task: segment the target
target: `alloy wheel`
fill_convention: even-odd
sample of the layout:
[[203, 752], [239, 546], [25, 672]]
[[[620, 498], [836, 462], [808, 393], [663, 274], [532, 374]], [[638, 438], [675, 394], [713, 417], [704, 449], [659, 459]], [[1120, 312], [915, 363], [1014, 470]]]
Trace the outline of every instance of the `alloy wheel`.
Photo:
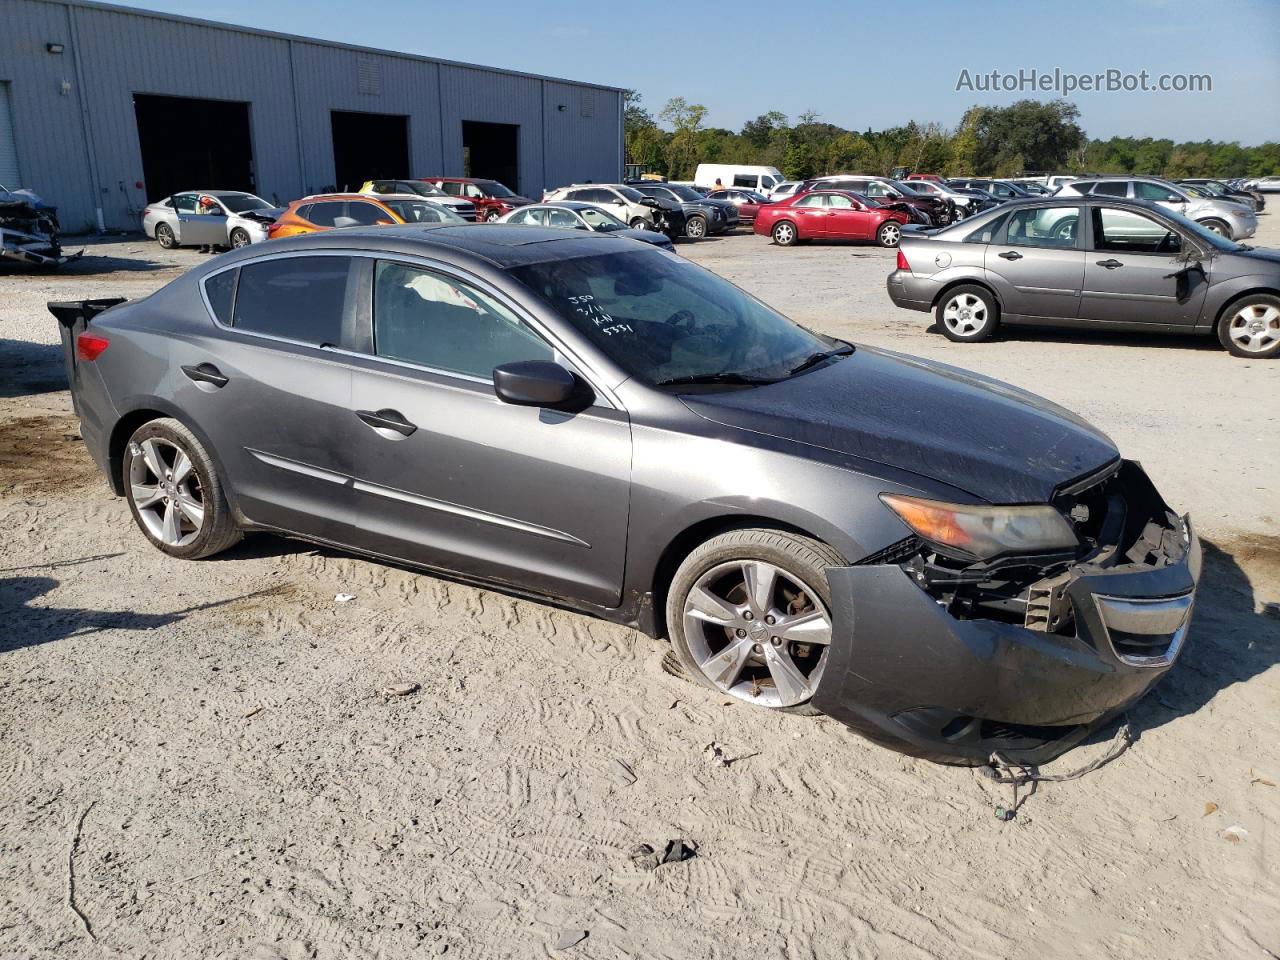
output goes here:
[[129, 474], [130, 496], [140, 520], [153, 537], [168, 546], [186, 546], [198, 537], [204, 525], [205, 507], [199, 476], [186, 452], [172, 442], [160, 437], [153, 437], [131, 445]]
[[700, 218], [695, 217], [690, 220], [687, 225], [687, 232], [690, 237], [696, 239], [700, 239], [705, 235], [706, 229], [706, 223]]
[[688, 649], [708, 680], [724, 693], [753, 704], [774, 707], [792, 707], [811, 699], [822, 677], [831, 640], [831, 618], [815, 591], [794, 575], [773, 564], [758, 560], [738, 560], [717, 565], [698, 578], [686, 597], [684, 609], [684, 634]]
[[1229, 336], [1239, 349], [1251, 353], [1262, 353], [1272, 348], [1280, 339], [1280, 308], [1266, 303], [1247, 304], [1232, 316], [1228, 329]]
[[900, 241], [901, 235], [901, 228], [895, 223], [891, 222], [886, 224], [881, 228], [880, 234], [882, 246], [890, 247], [897, 246]]
[[250, 239], [247, 233], [240, 229], [235, 229], [231, 235], [231, 243], [232, 247], [238, 249], [250, 245]]
[[780, 223], [774, 230], [774, 241], [781, 245], [789, 245], [795, 238], [795, 229], [790, 223]]
[[987, 305], [978, 297], [970, 293], [961, 293], [950, 299], [945, 306], [943, 312], [943, 322], [956, 336], [967, 337], [973, 336], [984, 328], [988, 317]]

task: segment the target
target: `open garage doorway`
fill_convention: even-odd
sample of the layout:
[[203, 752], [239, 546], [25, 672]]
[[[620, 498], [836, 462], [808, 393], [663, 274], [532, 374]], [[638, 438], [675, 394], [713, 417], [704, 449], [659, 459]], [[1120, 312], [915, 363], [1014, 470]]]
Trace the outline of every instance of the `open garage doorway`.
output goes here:
[[411, 176], [409, 151], [408, 116], [342, 111], [331, 111], [331, 120], [335, 169], [335, 186], [340, 191], [356, 191], [369, 179], [404, 179]]
[[219, 189], [255, 192], [255, 185], [248, 102], [136, 94], [133, 98], [143, 167], [143, 177], [147, 202], [154, 202], [181, 191], [195, 189]]
[[519, 125], [471, 121], [462, 121], [464, 176], [496, 180], [520, 194], [518, 145]]

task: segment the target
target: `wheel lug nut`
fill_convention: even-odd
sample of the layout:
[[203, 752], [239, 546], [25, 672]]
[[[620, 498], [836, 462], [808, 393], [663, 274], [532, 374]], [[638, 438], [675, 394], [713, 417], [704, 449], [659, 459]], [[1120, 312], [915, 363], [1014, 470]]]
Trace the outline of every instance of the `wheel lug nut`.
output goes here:
[[746, 635], [746, 630], [739, 627], [736, 631], [736, 636], [743, 639]]
[[744, 613], [744, 619], [748, 621], [753, 620], [753, 616], [752, 612], [748, 611]]
[[782, 642], [781, 638], [777, 636], [773, 636], [771, 639], [772, 644], [776, 647], [781, 646]]
[[753, 644], [753, 654], [763, 654], [763, 647], [759, 644]]
[[765, 618], [767, 624], [771, 625], [775, 624], [776, 620], [771, 614]]

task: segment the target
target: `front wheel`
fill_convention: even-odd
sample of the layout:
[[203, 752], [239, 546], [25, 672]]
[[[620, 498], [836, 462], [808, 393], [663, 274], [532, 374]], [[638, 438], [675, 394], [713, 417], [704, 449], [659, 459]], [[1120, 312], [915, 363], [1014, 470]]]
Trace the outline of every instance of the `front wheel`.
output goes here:
[[718, 535], [694, 550], [679, 567], [670, 586], [666, 607], [666, 620], [675, 654], [690, 676], [709, 688], [754, 705], [794, 712], [816, 713], [809, 704], [820, 683], [827, 661], [832, 635], [831, 601], [825, 569], [846, 562], [830, 546], [798, 534], [764, 529], [742, 529]]
[[1246, 296], [1228, 307], [1218, 323], [1218, 337], [1224, 348], [1234, 356], [1251, 359], [1271, 359], [1280, 356], [1280, 297], [1267, 294], [1255, 294]]
[[686, 234], [692, 239], [701, 239], [705, 237], [707, 233], [707, 223], [704, 217], [699, 216], [695, 216], [688, 219], [686, 223]]
[[901, 239], [901, 229], [898, 223], [894, 221], [887, 221], [878, 228], [876, 236], [877, 241], [881, 246], [889, 248], [897, 247]]
[[155, 233], [156, 240], [163, 249], [174, 249], [177, 245], [176, 238], [171, 227], [167, 224], [161, 223], [156, 226]]
[[797, 230], [793, 224], [787, 221], [783, 221], [775, 225], [772, 231], [772, 236], [773, 242], [780, 246], [792, 246], [797, 242], [798, 236]]
[[1223, 221], [1216, 219], [1207, 219], [1199, 222], [1203, 227], [1211, 232], [1229, 239], [1233, 237], [1229, 226]]
[[501, 218], [501, 213], [496, 210], [489, 210], [484, 216], [484, 220], [489, 223], [497, 222]]
[[649, 230], [653, 228], [650, 222], [640, 217], [635, 217], [630, 222], [629, 226], [635, 230]]
[[953, 342], [978, 342], [991, 339], [999, 323], [999, 310], [993, 295], [984, 288], [974, 285], [963, 285], [950, 290], [938, 303], [936, 317], [944, 335]]
[[240, 537], [211, 457], [191, 431], [177, 419], [163, 418], [147, 422], [134, 433], [127, 446], [123, 464], [123, 477], [126, 497], [137, 525], [154, 545], [169, 556], [184, 559], [197, 559], [213, 555], [233, 545]]
[[238, 249], [248, 246], [252, 242], [248, 232], [241, 228], [235, 228], [230, 235], [230, 244], [233, 249]]

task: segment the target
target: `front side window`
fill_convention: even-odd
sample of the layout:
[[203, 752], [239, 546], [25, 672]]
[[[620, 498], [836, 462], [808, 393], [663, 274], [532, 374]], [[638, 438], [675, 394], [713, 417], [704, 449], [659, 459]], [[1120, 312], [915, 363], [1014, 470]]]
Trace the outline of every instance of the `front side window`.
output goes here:
[[550, 346], [506, 308], [478, 289], [426, 269], [382, 260], [375, 268], [373, 299], [374, 350], [378, 356], [419, 364], [435, 369], [489, 379], [495, 366], [511, 362], [527, 360], [553, 360], [554, 354]]
[[395, 213], [406, 224], [421, 223], [463, 223], [463, 219], [451, 211], [434, 204], [425, 201], [399, 200], [383, 200], [384, 205]]
[[1166, 254], [1172, 255], [1180, 252], [1182, 248], [1181, 236], [1150, 217], [1133, 211], [1107, 208], [1094, 208], [1093, 214], [1094, 246], [1095, 250], [1135, 253]]
[[1179, 202], [1182, 198], [1166, 187], [1152, 183], [1140, 181], [1135, 184], [1135, 198], [1161, 202]]
[[543, 210], [539, 208], [521, 210], [514, 214], [507, 222], [514, 224], [521, 224], [542, 225]]
[[301, 257], [280, 257], [240, 267], [235, 297], [232, 325], [237, 329], [266, 334], [313, 345], [338, 344], [342, 341], [342, 324], [350, 266], [349, 258], [341, 256], [307, 256]]
[[886, 185], [877, 181], [873, 181], [868, 183], [864, 191], [867, 196], [884, 198], [885, 197], [896, 197], [897, 193]]
[[690, 378], [778, 379], [788, 376], [793, 368], [816, 353], [831, 350], [832, 344], [813, 335], [725, 280], [683, 259], [654, 249], [547, 261], [514, 268], [509, 272], [547, 302], [553, 310], [629, 373], [655, 385]]
[[1019, 209], [1011, 213], [1008, 220], [1007, 243], [1011, 245], [1066, 248], [1073, 248], [1078, 234], [1080, 208], [1073, 206]]
[[855, 205], [853, 200], [846, 196], [838, 194], [834, 194], [828, 196], [828, 202], [827, 206], [838, 209], [852, 209]]
[[595, 208], [587, 208], [580, 211], [581, 218], [593, 229], [602, 232], [609, 232], [617, 230], [626, 229], [627, 225], [617, 218], [602, 210]]

